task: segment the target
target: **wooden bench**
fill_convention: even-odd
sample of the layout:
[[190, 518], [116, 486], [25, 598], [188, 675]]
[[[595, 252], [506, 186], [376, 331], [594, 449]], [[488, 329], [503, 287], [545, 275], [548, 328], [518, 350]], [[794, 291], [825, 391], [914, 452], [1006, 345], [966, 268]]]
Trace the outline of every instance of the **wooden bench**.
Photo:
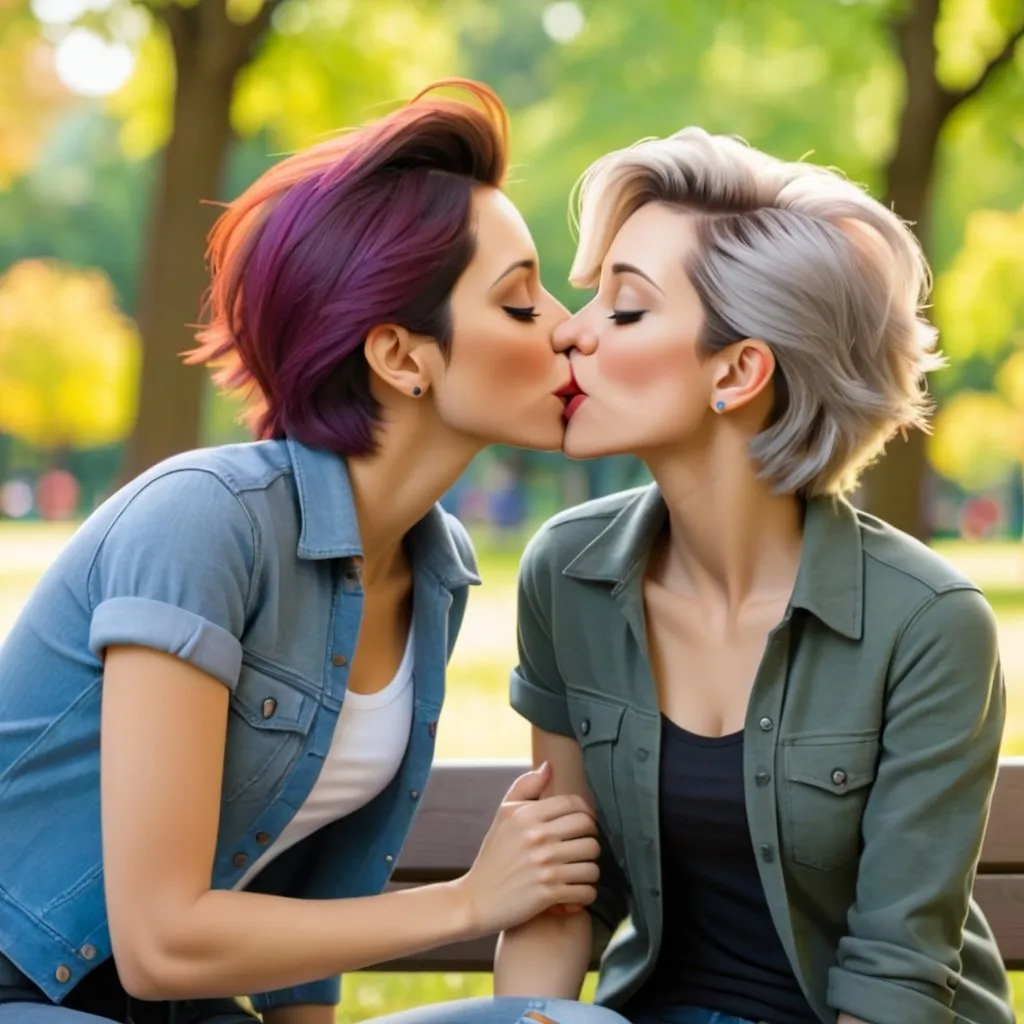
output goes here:
[[[464, 873], [471, 865], [497, 807], [515, 777], [528, 769], [526, 762], [437, 762], [421, 807], [393, 878], [396, 885], [418, 884], [452, 879]], [[996, 935], [1008, 969], [1024, 969], [1024, 757], [1002, 760], [975, 893]], [[491, 971], [495, 942], [493, 938], [458, 944], [380, 965], [374, 970], [397, 971]]]

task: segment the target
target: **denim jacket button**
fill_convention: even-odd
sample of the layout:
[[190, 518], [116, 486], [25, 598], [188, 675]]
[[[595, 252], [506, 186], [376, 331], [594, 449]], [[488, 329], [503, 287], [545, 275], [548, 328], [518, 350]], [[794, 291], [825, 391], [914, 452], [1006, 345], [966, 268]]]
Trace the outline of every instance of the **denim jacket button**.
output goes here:
[[264, 719], [268, 719], [274, 715], [277, 707], [277, 701], [273, 698], [268, 698], [263, 701], [261, 711], [262, 716]]
[[393, 863], [394, 858], [393, 855], [387, 854], [384, 858], [385, 862], [389, 864]]
[[335, 667], [340, 667], [344, 666], [347, 662], [347, 657], [343, 654], [339, 653], [334, 655], [332, 659], [332, 662]]
[[584, 718], [580, 723], [580, 730], [581, 734], [585, 736], [589, 734], [590, 728], [590, 724], [589, 719]]
[[256, 832], [255, 839], [256, 843], [262, 846], [269, 844], [271, 836], [267, 832], [263, 831]]
[[837, 787], [845, 787], [847, 780], [847, 774], [842, 768], [835, 768], [831, 775], [831, 782]]
[[91, 961], [96, 957], [97, 951], [94, 945], [86, 943], [82, 946], [79, 951], [80, 956], [87, 961]]
[[759, 725], [760, 729], [767, 732], [773, 730], [773, 722], [768, 716], [760, 718]]
[[419, 791], [415, 790], [410, 790], [410, 799], [415, 802], [419, 797]]
[[237, 868], [243, 867], [249, 861], [248, 855], [242, 852], [234, 854], [232, 861], [233, 865]]
[[56, 980], [63, 985], [71, 979], [71, 971], [66, 965], [62, 964], [56, 968], [55, 975]]

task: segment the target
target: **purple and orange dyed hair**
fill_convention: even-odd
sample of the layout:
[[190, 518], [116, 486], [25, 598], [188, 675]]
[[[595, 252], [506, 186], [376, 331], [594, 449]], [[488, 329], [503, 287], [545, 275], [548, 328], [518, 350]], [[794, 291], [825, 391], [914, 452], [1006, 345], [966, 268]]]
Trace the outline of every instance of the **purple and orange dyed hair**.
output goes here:
[[[474, 256], [475, 240], [471, 219], [471, 196], [476, 185], [501, 187], [508, 165], [508, 116], [499, 98], [487, 86], [464, 79], [448, 79], [432, 84], [403, 107], [377, 121], [314, 146], [276, 164], [227, 207], [211, 231], [207, 254], [212, 280], [197, 348], [186, 354], [187, 362], [211, 364], [220, 387], [249, 392], [247, 419], [258, 438], [289, 437], [348, 456], [372, 451], [379, 410], [372, 396], [363, 343], [372, 326], [390, 322], [435, 339], [447, 354], [452, 332], [449, 300], [453, 287]], [[443, 86], [457, 86], [470, 92], [477, 103], [425, 95]]]

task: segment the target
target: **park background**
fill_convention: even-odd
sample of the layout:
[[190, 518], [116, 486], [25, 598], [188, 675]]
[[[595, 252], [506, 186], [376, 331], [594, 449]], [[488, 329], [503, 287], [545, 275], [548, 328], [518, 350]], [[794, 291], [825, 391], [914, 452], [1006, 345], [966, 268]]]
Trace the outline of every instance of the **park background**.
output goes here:
[[[932, 380], [938, 406], [935, 434], [897, 442], [857, 495], [858, 503], [929, 542], [982, 584], [999, 615], [1010, 707], [1005, 753], [1024, 753], [1024, 48], [1024, 0], [253, 0], [0, 0], [0, 640], [37, 579], [82, 519], [122, 481], [177, 450], [243, 438], [234, 401], [214, 393], [201, 370], [180, 364], [204, 286], [203, 241], [217, 209], [200, 201], [232, 198], [280, 155], [378, 115], [435, 78], [461, 73], [496, 87], [513, 114], [513, 172], [509, 190], [535, 232], [547, 287], [573, 309], [583, 301], [565, 281], [574, 246], [566, 219], [569, 188], [588, 163], [606, 150], [690, 124], [738, 135], [778, 156], [837, 165], [914, 224], [935, 270], [934, 317], [952, 365]], [[484, 586], [474, 592], [452, 667], [438, 755], [453, 758], [522, 757], [528, 753], [527, 727], [506, 706], [507, 673], [514, 660], [514, 580], [518, 553], [535, 524], [564, 505], [645, 480], [643, 469], [626, 458], [572, 464], [559, 456], [495, 449], [480, 457], [445, 502], [466, 520], [479, 546]], [[337, 1020], [345, 1024], [412, 1003], [488, 992], [489, 976], [353, 976]]]

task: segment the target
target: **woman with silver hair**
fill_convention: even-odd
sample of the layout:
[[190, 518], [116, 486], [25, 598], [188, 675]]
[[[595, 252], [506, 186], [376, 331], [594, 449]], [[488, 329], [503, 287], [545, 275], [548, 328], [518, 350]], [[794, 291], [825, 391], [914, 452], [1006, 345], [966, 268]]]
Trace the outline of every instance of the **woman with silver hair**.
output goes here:
[[847, 503], [860, 475], [897, 431], [927, 426], [926, 373], [941, 365], [933, 330], [920, 316], [929, 274], [914, 236], [894, 214], [834, 171], [774, 159], [739, 142], [692, 128], [606, 155], [585, 172], [579, 192], [579, 245], [571, 280], [597, 293], [555, 336], [570, 356], [578, 391], [569, 404], [565, 452], [576, 459], [630, 452], [643, 458], [656, 483], [568, 510], [547, 523], [528, 546], [519, 577], [519, 664], [512, 676], [512, 703], [533, 725], [534, 757], [554, 769], [550, 792], [583, 794], [596, 806], [604, 854], [600, 896], [587, 911], [545, 914], [503, 935], [497, 963], [498, 994], [577, 996], [598, 927], [616, 932], [603, 960], [597, 998], [637, 1024], [954, 1024], [1012, 1024], [1007, 978], [990, 931], [971, 894], [997, 768], [1005, 709], [995, 619], [979, 590], [929, 549]]

